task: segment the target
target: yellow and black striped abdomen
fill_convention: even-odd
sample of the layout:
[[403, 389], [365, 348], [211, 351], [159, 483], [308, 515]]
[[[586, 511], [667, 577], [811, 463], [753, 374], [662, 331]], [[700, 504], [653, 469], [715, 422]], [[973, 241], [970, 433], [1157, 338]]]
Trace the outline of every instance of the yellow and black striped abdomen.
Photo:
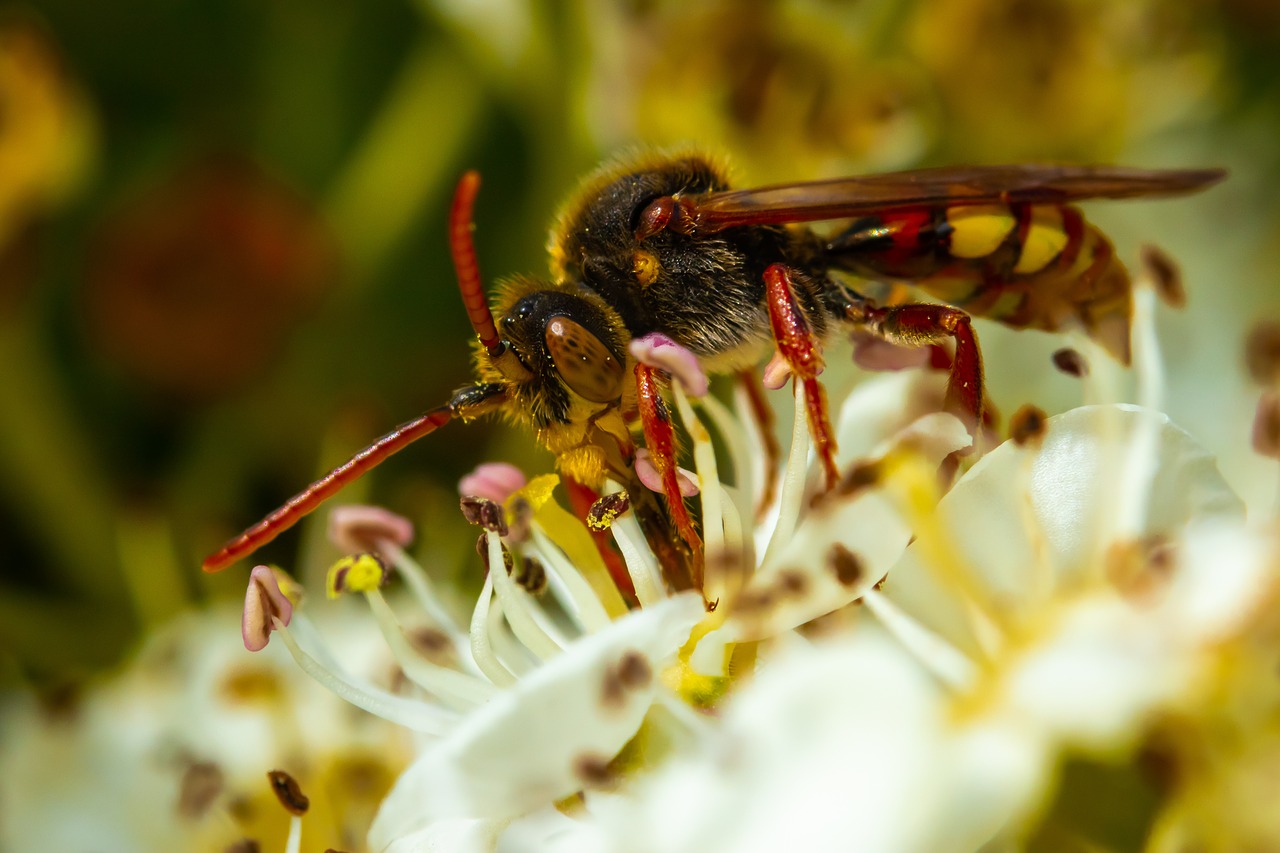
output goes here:
[[1060, 205], [992, 204], [909, 209], [861, 219], [827, 245], [833, 265], [872, 279], [911, 282], [932, 295], [975, 314], [995, 319], [1014, 327], [1056, 331], [1077, 323], [1121, 361], [1127, 362], [1130, 307], [1130, 280], [1106, 236], [1085, 221], [1078, 208]]

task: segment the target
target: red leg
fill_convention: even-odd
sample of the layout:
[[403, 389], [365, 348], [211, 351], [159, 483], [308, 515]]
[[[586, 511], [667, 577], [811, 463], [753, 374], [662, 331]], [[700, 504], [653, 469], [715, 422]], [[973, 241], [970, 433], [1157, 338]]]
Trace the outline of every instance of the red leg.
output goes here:
[[771, 504], [777, 491], [782, 454], [774, 429], [774, 412], [763, 395], [758, 377], [749, 370], [738, 373], [738, 378], [747, 395], [750, 411], [761, 434], [765, 452], [764, 473], [760, 502], [756, 509], [757, 521]]
[[663, 492], [673, 519], [681, 536], [696, 553], [700, 550], [702, 544], [686, 508], [677, 479], [677, 443], [670, 413], [661, 395], [656, 370], [638, 362], [635, 367], [638, 408], [646, 445], [652, 461], [662, 480]]
[[886, 308], [869, 308], [864, 319], [870, 330], [893, 343], [906, 346], [933, 346], [949, 336], [956, 343], [946, 398], [947, 409], [961, 418], [974, 436], [983, 422], [983, 372], [980, 349], [968, 314], [956, 308], [933, 304], [911, 304]]
[[796, 378], [803, 385], [810, 431], [825, 472], [827, 489], [833, 488], [839, 479], [835, 460], [836, 442], [828, 414], [825, 392], [817, 377], [823, 366], [820, 344], [808, 320], [796, 300], [794, 287], [787, 269], [783, 264], [773, 264], [765, 270], [766, 297], [772, 329], [778, 350]]

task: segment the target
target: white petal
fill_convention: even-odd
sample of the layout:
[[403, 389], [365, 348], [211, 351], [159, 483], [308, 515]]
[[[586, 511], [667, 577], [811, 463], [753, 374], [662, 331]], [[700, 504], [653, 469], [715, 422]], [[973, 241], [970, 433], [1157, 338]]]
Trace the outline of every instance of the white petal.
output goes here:
[[1162, 606], [1165, 618], [1179, 628], [1183, 643], [1209, 643], [1225, 639], [1239, 632], [1259, 608], [1268, 606], [1273, 597], [1280, 551], [1274, 531], [1253, 531], [1231, 521], [1216, 519], [1190, 527], [1177, 554], [1177, 568]]
[[941, 411], [947, 379], [946, 372], [931, 370], [905, 370], [898, 372], [876, 375], [862, 382], [843, 400], [837, 419], [836, 432], [839, 462], [843, 467], [856, 459], [874, 455], [873, 450], [925, 413]]
[[[753, 639], [777, 634], [850, 603], [883, 577], [902, 554], [913, 534], [896, 498], [889, 494], [886, 483], [864, 489], [852, 497], [834, 496], [814, 507], [803, 519], [783, 549], [769, 555], [748, 583], [743, 607], [735, 609], [729, 619], [729, 634], [738, 639]], [[882, 455], [897, 446], [910, 446], [928, 466], [937, 466], [949, 453], [966, 446], [972, 441], [959, 420], [948, 414], [938, 413], [924, 416], [899, 432], [890, 445], [879, 448]], [[753, 595], [760, 606], [750, 606]]]
[[583, 815], [581, 819], [568, 817], [554, 808], [546, 808], [511, 822], [498, 840], [496, 853], [577, 853], [598, 853], [602, 848], [604, 841], [598, 829], [590, 820], [590, 815]]
[[1095, 751], [1109, 750], [1128, 745], [1157, 706], [1169, 700], [1188, 687], [1195, 671], [1192, 657], [1177, 652], [1176, 626], [1161, 623], [1118, 597], [1095, 596], [1065, 608], [1058, 624], [1005, 666], [996, 713], [1012, 727], [1025, 728], [1052, 745], [1067, 744]]
[[939, 851], [975, 849], [1010, 820], [1014, 809], [1033, 799], [1044, 771], [1042, 756], [1020, 739], [986, 731], [955, 734], [949, 726], [942, 689], [892, 642], [868, 632], [850, 641], [794, 651], [771, 660], [767, 668], [728, 701], [723, 712], [723, 734], [701, 750], [672, 761], [636, 785], [632, 798], [615, 798], [599, 819], [619, 851], [758, 851], [799, 850]]
[[437, 821], [421, 829], [391, 841], [387, 847], [375, 850], [379, 853], [483, 853], [496, 850], [498, 837], [508, 822], [503, 820], [468, 818], [451, 818]]
[[[977, 576], [981, 594], [1009, 613], [1043, 600], [1049, 594], [1085, 580], [1087, 571], [1096, 570], [1110, 539], [1115, 477], [1129, 449], [1129, 439], [1145, 417], [1159, 418], [1156, 470], [1143, 534], [1175, 534], [1193, 518], [1239, 518], [1244, 508], [1218, 471], [1213, 459], [1186, 433], [1162, 416], [1126, 406], [1089, 406], [1075, 409], [1049, 419], [1040, 449], [1006, 442], [982, 458], [939, 503], [938, 514], [949, 545]], [[943, 586], [929, 569], [921, 543], [914, 543], [891, 573], [884, 590], [899, 606], [966, 652], [977, 654], [982, 648], [964, 597]]]
[[[370, 834], [370, 847], [379, 851], [392, 840], [415, 831], [437, 819], [452, 817], [504, 818], [520, 814], [569, 795], [584, 785], [574, 765], [585, 758], [610, 760], [634, 734], [653, 699], [660, 666], [676, 652], [704, 612], [700, 597], [690, 592], [628, 615], [600, 632], [584, 637], [469, 716], [446, 738], [428, 748], [402, 776], [384, 802]], [[643, 683], [616, 690], [616, 675], [620, 661], [642, 655], [653, 676]]]

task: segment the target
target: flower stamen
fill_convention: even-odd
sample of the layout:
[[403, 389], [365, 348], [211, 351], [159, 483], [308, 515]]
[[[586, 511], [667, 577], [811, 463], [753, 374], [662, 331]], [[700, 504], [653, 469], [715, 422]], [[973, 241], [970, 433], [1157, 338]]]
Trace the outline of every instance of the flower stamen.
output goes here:
[[780, 497], [778, 515], [762, 563], [768, 563], [780, 553], [794, 533], [799, 516], [808, 472], [808, 459], [810, 444], [805, 407], [802, 401], [803, 390], [798, 385], [793, 389], [794, 413], [791, 448], [786, 463]]
[[268, 645], [269, 636], [277, 622], [287, 626], [291, 621], [293, 609], [292, 603], [281, 590], [279, 582], [273, 569], [264, 565], [258, 565], [251, 571], [242, 618], [242, 635], [245, 648], [252, 652], [260, 651]]

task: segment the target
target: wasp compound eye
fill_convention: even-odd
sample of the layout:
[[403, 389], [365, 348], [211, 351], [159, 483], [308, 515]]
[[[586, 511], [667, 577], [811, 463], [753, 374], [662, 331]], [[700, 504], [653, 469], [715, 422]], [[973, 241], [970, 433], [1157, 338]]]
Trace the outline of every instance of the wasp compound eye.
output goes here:
[[578, 323], [563, 316], [557, 316], [548, 321], [545, 338], [549, 353], [559, 375], [570, 389], [588, 401], [606, 404], [619, 398], [622, 390], [624, 367], [599, 338]]

